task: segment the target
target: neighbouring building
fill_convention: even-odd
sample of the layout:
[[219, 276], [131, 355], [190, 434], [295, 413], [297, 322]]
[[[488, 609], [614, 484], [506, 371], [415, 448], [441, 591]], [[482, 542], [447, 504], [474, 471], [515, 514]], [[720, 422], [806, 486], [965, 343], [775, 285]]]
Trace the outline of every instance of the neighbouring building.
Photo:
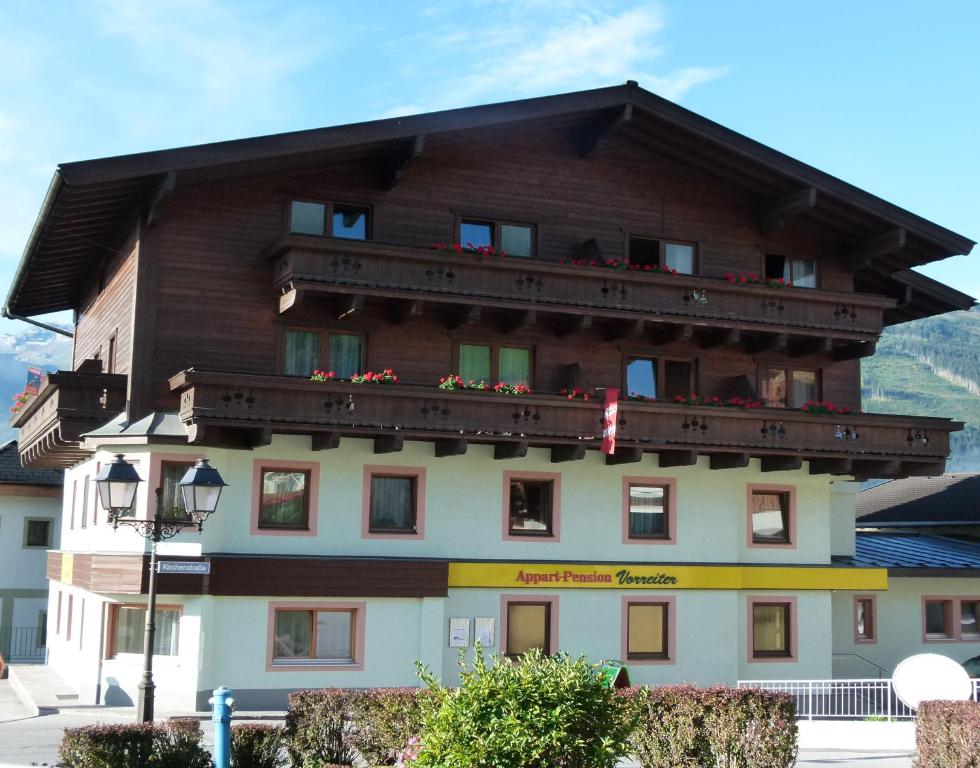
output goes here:
[[47, 551], [58, 542], [61, 517], [63, 471], [22, 467], [16, 441], [0, 447], [0, 662], [21, 661], [43, 659], [47, 632], [48, 586], [46, 575]]
[[[910, 268], [972, 250], [972, 241], [630, 84], [597, 90], [59, 166], [7, 300], [6, 313], [27, 316], [71, 308], [76, 314], [73, 370], [50, 375], [17, 420], [26, 465], [67, 468], [62, 538], [48, 561], [50, 661], [91, 702], [135, 699], [147, 583], [145, 541], [128, 529], [113, 530], [97, 503], [91, 478], [117, 452], [136, 464], [143, 478], [136, 513], [146, 517], [157, 486], [169, 512], [177, 478], [199, 456], [207, 455], [229, 484], [202, 534], [184, 533], [160, 547], [163, 558], [210, 563], [209, 575], [161, 574], [156, 673], [161, 708], [203, 707], [214, 686], [229, 685], [241, 707], [278, 707], [295, 687], [412, 685], [416, 658], [454, 682], [458, 650], [480, 642], [509, 655], [534, 647], [627, 662], [635, 683], [831, 677], [834, 590], [878, 594], [889, 587], [887, 570], [832, 560], [854, 546], [852, 494], [834, 486], [856, 479], [940, 474], [958, 423], [937, 417], [861, 413], [859, 366], [887, 325], [971, 306], [973, 299]], [[603, 442], [604, 401], [619, 389], [614, 446]]]
[[841, 677], [889, 676], [900, 660], [917, 653], [939, 653], [962, 663], [980, 655], [980, 485], [980, 474], [952, 474], [932, 477], [910, 477], [888, 481], [857, 493], [855, 506], [857, 531], [853, 556], [842, 561], [859, 567], [888, 568], [889, 588], [882, 593], [834, 593], [834, 632], [835, 670]]

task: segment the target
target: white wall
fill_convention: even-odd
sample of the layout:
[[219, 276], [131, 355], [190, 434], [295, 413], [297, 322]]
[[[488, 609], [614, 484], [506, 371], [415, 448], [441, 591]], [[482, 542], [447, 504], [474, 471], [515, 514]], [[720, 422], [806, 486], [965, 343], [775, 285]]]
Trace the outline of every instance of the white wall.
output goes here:
[[51, 536], [52, 547], [57, 548], [60, 533], [61, 499], [57, 497], [37, 496], [17, 496], [0, 494], [0, 589], [46, 589], [46, 548], [29, 548], [24, 546], [25, 522], [26, 518], [47, 518], [53, 521]]

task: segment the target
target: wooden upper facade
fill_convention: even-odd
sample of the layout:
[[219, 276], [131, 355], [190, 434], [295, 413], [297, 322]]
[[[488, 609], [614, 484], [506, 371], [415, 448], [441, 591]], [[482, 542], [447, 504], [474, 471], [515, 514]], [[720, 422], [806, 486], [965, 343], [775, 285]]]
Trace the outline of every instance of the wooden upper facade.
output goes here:
[[[396, 450], [401, 439], [432, 439], [440, 456], [464, 451], [467, 441], [493, 442], [503, 455], [518, 455], [526, 444], [551, 446], [556, 462], [598, 445], [599, 402], [566, 399], [560, 390], [620, 387], [628, 394], [627, 367], [637, 359], [658, 372], [657, 402], [628, 401], [621, 410], [621, 453], [611, 461], [632, 461], [645, 449], [677, 463], [708, 452], [713, 467], [742, 466], [750, 456], [763, 456], [772, 470], [810, 461], [810, 471], [876, 476], [929, 473], [941, 468], [955, 423], [941, 419], [800, 413], [788, 392], [783, 407], [743, 410], [674, 404], [675, 395], [773, 400], [768, 380], [780, 372], [788, 390], [798, 371], [806, 394], [860, 411], [860, 365], [887, 324], [972, 305], [972, 299], [907, 268], [971, 249], [972, 242], [630, 85], [618, 88], [61, 166], [8, 297], [6, 313], [28, 315], [69, 308], [76, 310], [75, 375], [60, 372], [17, 419], [25, 462], [59, 467], [78, 460], [81, 419], [116, 415], [122, 385], [131, 422], [151, 412], [178, 411], [194, 443], [255, 446], [275, 432], [311, 434], [315, 447], [330, 448], [345, 434], [374, 437], [377, 451]], [[395, 386], [312, 382], [287, 366], [287, 348], [299, 334], [316, 334], [316, 367], [330, 368], [331, 335], [358, 338], [360, 370], [394, 369], [401, 382]], [[533, 396], [438, 390], [439, 377], [459, 371], [464, 349], [521, 350]], [[484, 226], [498, 249], [514, 237], [527, 256], [488, 257], [432, 247], [460, 242]], [[740, 276], [776, 274], [799, 275], [793, 287], [745, 284]], [[90, 390], [100, 374], [99, 414], [71, 412], [61, 402], [92, 404]], [[641, 267], [680, 263], [681, 275]]]

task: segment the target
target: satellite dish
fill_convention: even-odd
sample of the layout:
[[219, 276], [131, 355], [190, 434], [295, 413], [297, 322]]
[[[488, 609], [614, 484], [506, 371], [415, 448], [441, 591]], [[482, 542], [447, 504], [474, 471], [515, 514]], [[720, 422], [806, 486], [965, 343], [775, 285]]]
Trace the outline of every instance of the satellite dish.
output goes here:
[[964, 701], [972, 698], [972, 682], [966, 670], [958, 663], [948, 657], [937, 654], [917, 654], [907, 658], [898, 664], [893, 673], [892, 682], [896, 694], [903, 703], [913, 709], [917, 709], [922, 701], [933, 700], [945, 700]]

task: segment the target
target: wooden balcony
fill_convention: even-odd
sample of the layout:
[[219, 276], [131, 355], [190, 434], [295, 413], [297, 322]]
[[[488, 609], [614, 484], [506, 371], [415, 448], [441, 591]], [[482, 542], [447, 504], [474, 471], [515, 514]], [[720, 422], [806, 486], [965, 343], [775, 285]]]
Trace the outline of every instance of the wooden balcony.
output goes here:
[[330, 296], [353, 306], [366, 301], [384, 303], [396, 321], [428, 310], [446, 315], [448, 324], [463, 322], [483, 313], [483, 320], [497, 319], [503, 327], [541, 322], [552, 324], [558, 334], [597, 323], [606, 327], [610, 337], [647, 333], [669, 339], [672, 333], [687, 338], [699, 334], [705, 346], [744, 344], [750, 349], [784, 345], [801, 354], [819, 350], [843, 358], [870, 355], [883, 327], [883, 311], [895, 305], [894, 299], [865, 294], [733, 284], [724, 280], [685, 275], [668, 275], [511, 258], [480, 259], [474, 255], [446, 253], [429, 249], [364, 242], [331, 240], [295, 235], [280, 240], [265, 252], [274, 262], [274, 286], [279, 294], [279, 311], [285, 313], [308, 295]]
[[[529, 446], [550, 448], [552, 462], [583, 459], [588, 449], [599, 449], [602, 403], [549, 395], [515, 396], [470, 391], [446, 392], [435, 387], [313, 382], [293, 377], [200, 372], [190, 369], [170, 379], [171, 388], [180, 393], [180, 413], [192, 443], [246, 448], [269, 443], [272, 433], [311, 434], [313, 450], [338, 448], [340, 437], [373, 438], [375, 453], [398, 452], [406, 439], [434, 442], [434, 456], [463, 455], [471, 443], [492, 444], [495, 458], [524, 457]], [[610, 465], [640, 461], [644, 452], [658, 453], [661, 467], [692, 465], [705, 454], [712, 469], [745, 467], [750, 458], [760, 458], [763, 471], [798, 470], [806, 459], [810, 472], [870, 477], [890, 477], [942, 473], [949, 450], [949, 433], [963, 426], [948, 419], [861, 414], [838, 417], [812, 415], [785, 409], [740, 410], [649, 402], [621, 402], [617, 454], [605, 458]]]
[[81, 448], [81, 435], [103, 424], [126, 408], [127, 376], [118, 374], [96, 374], [59, 371], [48, 375], [42, 381], [39, 394], [11, 419], [11, 426], [20, 429], [19, 452], [24, 466], [43, 468], [65, 468], [87, 458], [92, 452]]

